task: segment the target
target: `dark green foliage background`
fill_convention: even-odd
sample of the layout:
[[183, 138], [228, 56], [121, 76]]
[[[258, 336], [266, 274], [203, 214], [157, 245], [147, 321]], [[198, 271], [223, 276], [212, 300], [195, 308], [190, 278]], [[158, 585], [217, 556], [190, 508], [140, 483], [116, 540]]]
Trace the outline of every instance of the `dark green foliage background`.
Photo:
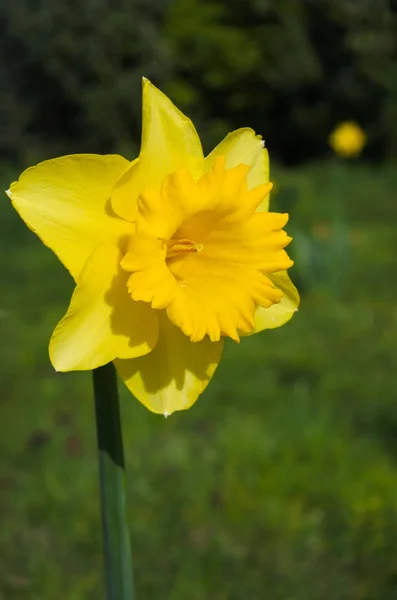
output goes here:
[[[380, 600], [396, 598], [397, 570], [397, 410], [397, 328], [396, 296], [397, 240], [395, 233], [397, 176], [394, 167], [347, 166], [329, 163], [292, 170], [272, 169], [280, 190], [272, 201], [274, 208], [291, 211], [289, 230], [295, 235], [293, 252], [297, 262], [291, 273], [303, 292], [302, 309], [286, 327], [226, 345], [225, 357], [207, 391], [190, 411], [165, 419], [151, 414], [122, 389], [122, 407], [128, 475], [128, 505], [138, 598], [177, 600], [239, 600], [243, 598], [282, 600]], [[0, 599], [8, 600], [97, 600], [102, 597], [102, 563], [93, 405], [90, 373], [55, 374], [47, 357], [48, 337], [67, 305], [73, 282], [53, 255], [24, 226], [8, 204], [4, 204], [0, 229], [1, 307], [0, 383], [1, 527]]]
[[76, 151], [121, 151], [132, 156], [138, 148], [140, 121], [140, 77], [145, 75], [167, 92], [180, 107], [195, 119], [208, 149], [231, 129], [248, 124], [263, 134], [275, 156], [290, 164], [327, 153], [327, 136], [337, 121], [354, 118], [362, 124], [371, 139], [365, 154], [374, 159], [396, 153], [397, 121], [396, 107], [397, 93], [396, 41], [397, 37], [397, 4], [392, 0], [178, 0], [69, 0], [19, 0], [0, 4], [0, 107], [0, 154], [30, 163], [40, 158]]
[[[66, 152], [120, 152], [132, 158], [139, 150], [142, 75], [148, 76], [193, 118], [208, 150], [232, 128], [249, 125], [265, 136], [272, 158], [272, 209], [290, 212], [291, 251], [296, 262], [291, 274], [302, 293], [302, 306], [290, 325], [226, 346], [225, 356], [209, 388], [192, 409], [167, 419], [152, 415], [121, 388], [128, 482], [128, 505], [138, 600], [397, 600], [397, 284], [397, 172], [395, 166], [397, 147], [396, 1], [388, 0], [104, 0], [68, 1], [21, 0], [0, 3], [0, 160], [0, 182], [5, 190], [25, 165]], [[93, 401], [90, 373], [55, 374], [48, 360], [47, 348], [52, 329], [67, 307], [73, 283], [58, 261], [21, 222], [4, 195], [0, 216], [0, 600], [98, 600], [104, 597]], [[327, 148], [327, 135], [338, 120], [357, 119], [369, 136], [363, 160], [348, 164], [336, 161]]]

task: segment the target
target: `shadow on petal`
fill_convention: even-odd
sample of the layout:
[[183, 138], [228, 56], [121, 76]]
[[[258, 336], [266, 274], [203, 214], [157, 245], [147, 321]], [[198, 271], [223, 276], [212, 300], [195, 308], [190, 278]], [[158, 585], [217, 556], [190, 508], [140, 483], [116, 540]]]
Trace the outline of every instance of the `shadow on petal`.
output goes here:
[[160, 326], [158, 343], [150, 354], [133, 360], [116, 360], [115, 363], [121, 377], [132, 393], [146, 406], [154, 412], [168, 415], [175, 411], [189, 408], [204, 390], [209, 382], [220, 360], [223, 347], [223, 341], [213, 343], [207, 338], [200, 342], [194, 343], [170, 322], [164, 311], [159, 311], [159, 318]]
[[158, 316], [148, 303], [141, 302], [137, 302], [132, 299], [127, 289], [127, 282], [130, 274], [125, 272], [119, 265], [117, 273], [112, 279], [109, 290], [105, 293], [105, 301], [110, 308], [110, 328], [113, 335], [121, 339], [118, 345], [116, 357], [121, 358], [130, 358], [143, 355], [153, 350], [156, 345], [158, 338]]
[[60, 371], [79, 370], [86, 370], [98, 367], [118, 357], [130, 358], [149, 353], [157, 342], [158, 330], [158, 316], [146, 306], [137, 306], [129, 296], [126, 287], [127, 274], [123, 272], [120, 266], [121, 254], [117, 247], [105, 244], [97, 247], [88, 260], [78, 280], [66, 314], [56, 326], [50, 342], [50, 357], [55, 368]]

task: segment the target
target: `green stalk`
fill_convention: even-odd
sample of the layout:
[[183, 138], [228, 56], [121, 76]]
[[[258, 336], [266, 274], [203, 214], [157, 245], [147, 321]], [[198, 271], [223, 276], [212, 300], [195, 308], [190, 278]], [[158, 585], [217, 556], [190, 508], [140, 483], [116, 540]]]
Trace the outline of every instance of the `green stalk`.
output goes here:
[[101, 511], [103, 535], [107, 600], [133, 600], [133, 589], [132, 568], [129, 533], [125, 513], [125, 506], [124, 457], [116, 374], [113, 364], [108, 364], [93, 370], [93, 376], [99, 462]]

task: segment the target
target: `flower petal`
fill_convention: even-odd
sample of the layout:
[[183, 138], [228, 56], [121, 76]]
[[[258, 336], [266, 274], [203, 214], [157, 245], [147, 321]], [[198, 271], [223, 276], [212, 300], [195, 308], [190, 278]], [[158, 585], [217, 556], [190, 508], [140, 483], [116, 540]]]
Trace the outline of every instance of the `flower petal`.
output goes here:
[[[225, 139], [205, 158], [205, 172], [214, 167], [215, 159], [219, 156], [226, 156], [226, 168], [230, 169], [241, 164], [249, 165], [251, 168], [247, 176], [247, 184], [248, 190], [261, 185], [269, 181], [269, 157], [267, 149], [264, 146], [261, 136], [255, 134], [253, 130], [249, 128], [241, 128], [227, 135]], [[267, 211], [269, 204], [269, 195], [267, 195], [257, 210], [259, 212]]]
[[109, 242], [117, 245], [122, 237], [131, 232], [131, 225], [114, 215], [109, 205], [109, 200], [112, 188], [129, 164], [128, 160], [116, 155], [101, 156], [88, 154], [67, 156], [43, 162], [23, 172], [18, 181], [13, 183], [8, 193], [15, 208], [26, 223], [54, 252], [76, 280], [89, 256], [100, 243]]
[[143, 78], [143, 117], [141, 150], [139, 159], [132, 162], [129, 169], [119, 180], [112, 196], [112, 205], [115, 212], [123, 218], [130, 221], [134, 221], [136, 212], [136, 202], [143, 189], [147, 187], [157, 187], [165, 176], [177, 171], [182, 167], [195, 171], [197, 166], [203, 159], [203, 153], [199, 137], [193, 124], [165, 95], [146, 79]]
[[109, 245], [100, 245], [89, 258], [79, 278], [66, 314], [56, 327], [50, 342], [50, 355], [51, 361], [57, 371], [84, 370], [95, 368], [111, 361], [115, 358], [130, 358], [144, 355], [152, 350], [157, 343], [158, 333], [158, 315], [148, 304], [133, 301], [129, 295], [126, 287], [128, 276], [120, 267], [121, 254], [117, 248]]
[[197, 343], [192, 343], [178, 328], [171, 324], [164, 312], [160, 312], [160, 325], [159, 340], [155, 349], [149, 355], [132, 360], [116, 360], [115, 365], [122, 379], [132, 393], [151, 411], [167, 416], [175, 411], [188, 409], [205, 389], [216, 369], [221, 357], [224, 341], [212, 342], [207, 338]]
[[283, 296], [278, 304], [274, 304], [268, 308], [257, 307], [255, 315], [255, 330], [251, 333], [257, 333], [265, 329], [272, 329], [283, 325], [291, 319], [298, 309], [300, 299], [298, 292], [289, 277], [286, 271], [281, 271], [268, 276], [277, 288], [283, 292]]

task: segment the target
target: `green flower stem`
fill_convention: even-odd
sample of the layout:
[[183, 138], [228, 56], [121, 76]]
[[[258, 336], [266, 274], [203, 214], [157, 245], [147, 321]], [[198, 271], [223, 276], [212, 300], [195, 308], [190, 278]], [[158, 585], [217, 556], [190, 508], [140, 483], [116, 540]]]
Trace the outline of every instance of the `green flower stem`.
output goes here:
[[104, 545], [105, 573], [107, 592], [107, 600], [133, 600], [133, 589], [132, 568], [129, 533], [125, 513], [125, 505], [124, 458], [116, 374], [113, 364], [110, 363], [93, 371], [93, 376], [99, 459], [101, 511]]

